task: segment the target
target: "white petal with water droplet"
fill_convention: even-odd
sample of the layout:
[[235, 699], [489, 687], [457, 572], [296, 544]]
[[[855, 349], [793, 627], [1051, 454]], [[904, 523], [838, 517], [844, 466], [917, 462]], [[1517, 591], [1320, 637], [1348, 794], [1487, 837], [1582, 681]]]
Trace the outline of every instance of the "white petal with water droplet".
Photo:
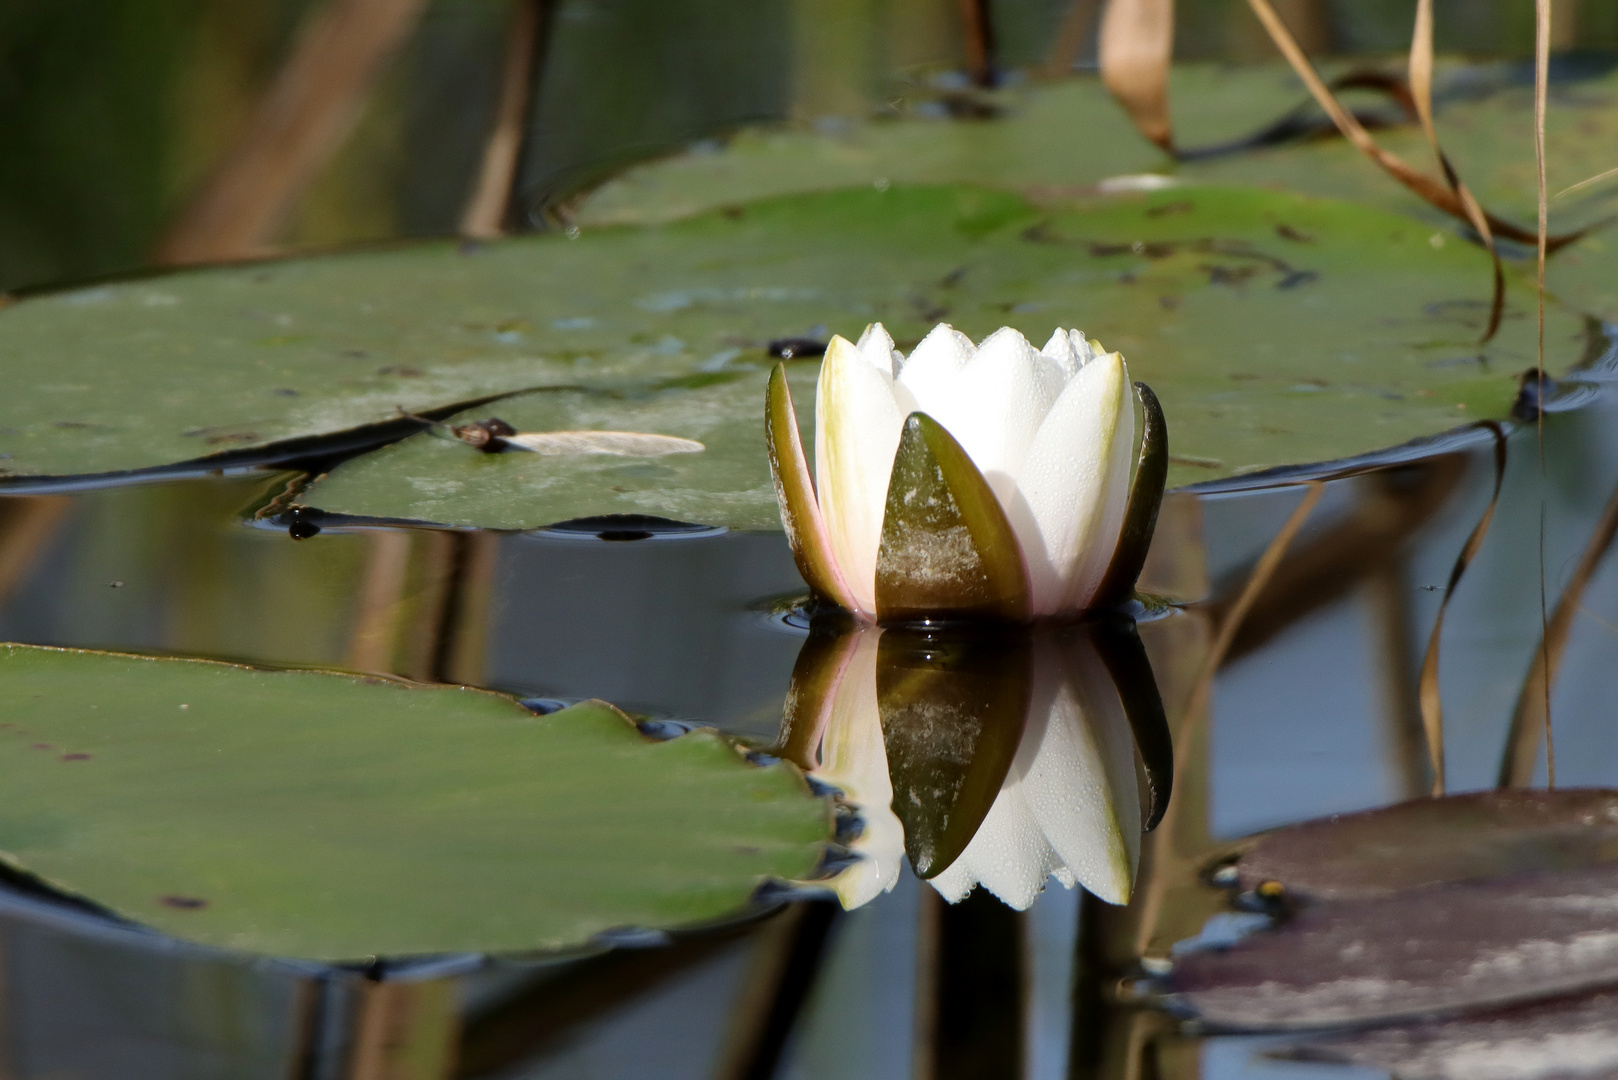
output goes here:
[[900, 365], [895, 382], [895, 397], [903, 415], [919, 410], [934, 416], [934, 409], [946, 407], [954, 392], [954, 385], [962, 370], [977, 350], [971, 340], [948, 325], [940, 323], [923, 339]]
[[1041, 354], [1056, 364], [1063, 376], [1064, 382], [1077, 372], [1080, 365], [1078, 356], [1075, 352], [1073, 338], [1067, 330], [1058, 327], [1041, 350]]
[[902, 355], [897, 352], [892, 338], [881, 323], [877, 322], [867, 326], [856, 344], [862, 355], [875, 367], [892, 377], [897, 371]]
[[987, 338], [955, 379], [952, 386], [924, 409], [956, 438], [985, 477], [1003, 507], [1009, 503], [1034, 436], [1056, 396], [1047, 382], [1040, 377], [1038, 354], [1019, 332], [1006, 327]]
[[1022, 545], [1035, 616], [1082, 608], [1088, 602], [1112, 558], [1127, 502], [1128, 472], [1134, 441], [1134, 416], [1125, 364], [1116, 352], [1087, 363], [1070, 382], [1048, 412], [1032, 442], [1018, 485], [1019, 498], [1005, 509]]

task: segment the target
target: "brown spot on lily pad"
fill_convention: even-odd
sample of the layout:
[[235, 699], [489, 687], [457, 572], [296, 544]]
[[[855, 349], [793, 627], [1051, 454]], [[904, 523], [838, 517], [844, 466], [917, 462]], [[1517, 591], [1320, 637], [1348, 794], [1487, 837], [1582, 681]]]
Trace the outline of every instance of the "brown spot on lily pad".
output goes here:
[[81, 752], [73, 752], [61, 755], [61, 760], [66, 761], [84, 761], [91, 760], [92, 754]]

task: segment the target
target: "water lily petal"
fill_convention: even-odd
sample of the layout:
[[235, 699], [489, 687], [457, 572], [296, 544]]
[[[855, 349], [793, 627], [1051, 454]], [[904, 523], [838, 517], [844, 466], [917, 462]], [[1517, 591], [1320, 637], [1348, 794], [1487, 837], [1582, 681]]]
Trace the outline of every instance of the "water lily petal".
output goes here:
[[856, 344], [860, 352], [874, 366], [891, 376], [895, 375], [903, 356], [895, 349], [892, 337], [885, 329], [882, 323], [878, 322], [867, 326]]
[[889, 476], [903, 421], [894, 399], [892, 379], [868, 362], [855, 346], [839, 335], [830, 341], [820, 372], [817, 397], [816, 476], [819, 504], [830, 538], [831, 548], [852, 597], [851, 610], [869, 619], [875, 612], [875, 572]]
[[1081, 367], [1105, 352], [1098, 342], [1087, 340], [1085, 334], [1081, 330], [1074, 329], [1068, 332], [1077, 364]]
[[919, 343], [899, 366], [895, 384], [895, 396], [903, 413], [922, 411], [931, 414], [938, 408], [946, 408], [953, 393], [953, 386], [961, 371], [976, 352], [976, 348], [968, 337], [941, 322]]
[[994, 492], [959, 442], [935, 420], [918, 411], [907, 419], [893, 462], [875, 572], [876, 613], [883, 622], [940, 615], [1025, 621], [1029, 613], [1028, 582], [1018, 541]]
[[798, 567], [807, 584], [817, 594], [851, 611], [857, 603], [838, 565], [811, 480], [784, 366], [778, 363], [769, 378], [766, 396], [766, 436], [767, 450], [783, 526]]
[[1042, 358], [1018, 331], [1004, 327], [984, 340], [977, 352], [963, 368], [950, 389], [928, 412], [960, 443], [988, 481], [1002, 505], [1009, 503], [1035, 434], [1061, 389], [1043, 377], [1040, 369]]
[[1033, 615], [1047, 615], [1084, 608], [1098, 586], [1113, 555], [1128, 498], [1129, 471], [1134, 448], [1134, 414], [1125, 364], [1117, 353], [1097, 357], [1078, 372], [1052, 406], [1033, 441], [1019, 483], [1018, 496], [1006, 510], [1022, 548], [1029, 575]]
[[1075, 351], [1073, 335], [1078, 331], [1071, 332], [1058, 327], [1041, 351], [1041, 355], [1055, 363], [1064, 376], [1064, 381], [1076, 373], [1080, 365], [1079, 354]]

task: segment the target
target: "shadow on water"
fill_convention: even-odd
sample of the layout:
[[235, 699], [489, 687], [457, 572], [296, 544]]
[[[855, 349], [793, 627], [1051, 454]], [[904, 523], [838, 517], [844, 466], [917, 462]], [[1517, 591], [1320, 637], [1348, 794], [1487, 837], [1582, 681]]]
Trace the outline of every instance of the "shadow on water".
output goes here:
[[[1129, 904], [1116, 907], [1053, 883], [1021, 912], [980, 888], [952, 907], [915, 840], [929, 830], [957, 855], [970, 841], [892, 801], [909, 845], [865, 904], [845, 911], [828, 891], [785, 891], [745, 918], [689, 933], [626, 939], [586, 955], [531, 959], [462, 957], [342, 969], [211, 952], [73, 909], [24, 888], [0, 888], [0, 1066], [6, 1076], [595, 1077], [1259, 1077], [1388, 1075], [1385, 1069], [1272, 1061], [1250, 1037], [1202, 1037], [1118, 994], [1119, 978], [1162, 968], [1177, 942], [1228, 932], [1229, 915], [1201, 877], [1210, 858], [1257, 831], [1425, 795], [1431, 782], [1419, 693], [1423, 654], [1454, 563], [1495, 489], [1494, 437], [1477, 428], [1434, 449], [1328, 479], [1299, 475], [1168, 496], [1140, 590], [1155, 600], [1136, 628], [1143, 660], [1097, 669], [1125, 712], [1148, 663], [1174, 743], [1173, 799], [1158, 829], [1142, 837]], [[774, 741], [811, 632], [791, 608], [802, 587], [782, 537], [613, 520], [514, 534], [275, 515], [288, 473], [262, 473], [0, 497], [0, 639], [347, 669], [491, 687], [534, 699], [606, 698], [654, 719], [710, 722], [767, 746]], [[1618, 785], [1618, 729], [1608, 722], [1611, 666], [1618, 658], [1618, 575], [1588, 550], [1618, 479], [1618, 403], [1601, 386], [1576, 410], [1545, 413], [1543, 466], [1532, 426], [1512, 429], [1494, 525], [1448, 606], [1439, 672], [1450, 792], [1492, 788], [1541, 631], [1538, 568], [1541, 530], [1550, 605], [1577, 579], [1551, 700], [1560, 785]], [[949, 678], [895, 637], [912, 675], [877, 674], [875, 742], [894, 757], [920, 680]], [[1021, 766], [1019, 743], [955, 774], [959, 798], [986, 768], [978, 820], [991, 816]], [[1511, 751], [1519, 775], [1544, 782], [1544, 747], [1521, 738]], [[1137, 724], [1129, 783], [1152, 790], [1152, 764]], [[921, 797], [945, 781], [905, 779], [884, 762], [882, 781]], [[1023, 715], [1045, 723], [1058, 713], [1029, 706], [1038, 678], [1012, 692]], [[874, 812], [839, 840], [872, 835]]]

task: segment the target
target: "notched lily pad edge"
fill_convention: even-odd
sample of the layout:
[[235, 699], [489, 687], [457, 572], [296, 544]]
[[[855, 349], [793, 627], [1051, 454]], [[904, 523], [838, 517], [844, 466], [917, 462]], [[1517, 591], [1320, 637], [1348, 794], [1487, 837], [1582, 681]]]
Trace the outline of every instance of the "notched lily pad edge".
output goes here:
[[[762, 875], [746, 902], [731, 911], [711, 918], [665, 927], [620, 926], [601, 931], [579, 945], [555, 949], [356, 957], [342, 962], [258, 953], [187, 940], [164, 932], [125, 915], [64, 884], [30, 870], [13, 855], [0, 847], [0, 912], [9, 909], [27, 919], [125, 944], [211, 959], [283, 968], [301, 975], [363, 971], [380, 979], [379, 968], [397, 977], [418, 977], [422, 967], [478, 967], [492, 958], [554, 962], [585, 959], [621, 949], [652, 948], [739, 929], [775, 915], [793, 902], [835, 900], [836, 892], [820, 883], [838, 874], [849, 853], [833, 839], [833, 809], [830, 797], [817, 789], [794, 763], [763, 753], [743, 739], [702, 723], [673, 736], [646, 733], [632, 715], [604, 699], [593, 698], [570, 702], [569, 706], [591, 703], [607, 706], [646, 744], [656, 745], [701, 732], [718, 740], [747, 767], [789, 769], [805, 795], [821, 805], [827, 829], [815, 867], [804, 880]], [[489, 696], [529, 708], [512, 695], [470, 685], [426, 683], [394, 676], [329, 667], [304, 667], [240, 662], [158, 652], [137, 653], [0, 641], [0, 650], [16, 647], [45, 652], [178, 662], [263, 672], [327, 675], [406, 687], [449, 688]]]

